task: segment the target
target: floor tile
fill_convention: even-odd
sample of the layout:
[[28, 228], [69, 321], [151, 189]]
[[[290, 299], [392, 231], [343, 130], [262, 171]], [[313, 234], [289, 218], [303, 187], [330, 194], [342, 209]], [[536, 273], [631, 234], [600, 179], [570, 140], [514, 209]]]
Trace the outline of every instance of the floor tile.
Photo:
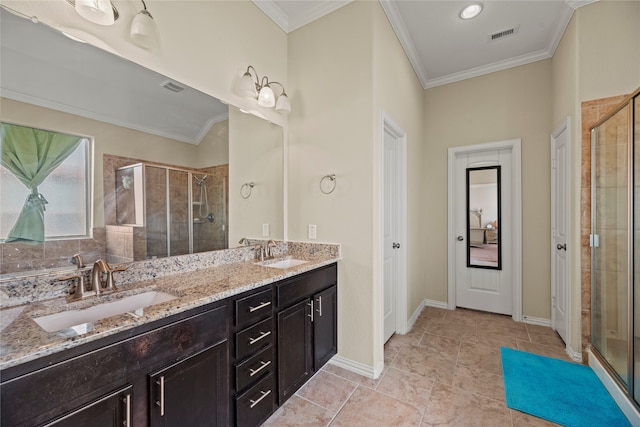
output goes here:
[[418, 409], [411, 405], [365, 387], [358, 387], [349, 400], [340, 411], [331, 424], [332, 427], [346, 426], [344, 427], [365, 426], [399, 426], [414, 427], [419, 426], [422, 414]]
[[296, 394], [318, 405], [335, 413], [342, 407], [352, 393], [356, 389], [357, 385], [352, 382], [321, 370], [312, 377]]
[[452, 361], [449, 356], [444, 356], [437, 351], [418, 347], [409, 347], [401, 350], [392, 364], [391, 367], [422, 376], [447, 384], [452, 383], [455, 366], [455, 361]]
[[265, 427], [296, 427], [300, 426], [317, 427], [321, 427], [328, 426], [335, 414], [332, 412], [294, 394], [290, 399], [269, 418], [263, 425]]
[[481, 344], [466, 342], [463, 340], [458, 358], [458, 366], [468, 367], [474, 369], [480, 369], [492, 374], [498, 375], [502, 375], [502, 369], [500, 351], [498, 347], [488, 347]]
[[435, 381], [418, 375], [392, 368], [390, 368], [385, 374], [377, 388], [376, 391], [395, 398], [401, 401], [412, 405], [418, 409], [421, 413], [424, 411], [429, 395]]
[[380, 378], [374, 380], [331, 364], [326, 365], [280, 409], [266, 422], [265, 426], [302, 426], [325, 427], [329, 426], [370, 427], [404, 426], [501, 427], [552, 427], [556, 425], [539, 418], [506, 408], [499, 347], [503, 346], [570, 361], [564, 345], [552, 328], [515, 322], [508, 316], [458, 309], [454, 311], [426, 307], [416, 321], [412, 330], [407, 335], [394, 335], [384, 347], [385, 367]]
[[473, 368], [462, 366], [458, 366], [454, 372], [453, 387], [467, 392], [471, 392], [497, 400], [504, 401], [505, 397], [504, 388], [504, 381], [503, 376], [488, 372], [482, 369]]
[[442, 426], [487, 427], [512, 427], [510, 411], [503, 402], [472, 393], [457, 391], [449, 386], [436, 383], [433, 389], [423, 418], [422, 427]]
[[[347, 370], [343, 368], [331, 364], [327, 364], [323, 369], [325, 371], [333, 374], [357, 384], [362, 385], [369, 388], [375, 388], [379, 383], [384, 373], [377, 379], [372, 379]], [[389, 369], [386, 366], [385, 369]]]
[[572, 361], [568, 354], [566, 352], [564, 346], [554, 346], [538, 344], [526, 341], [518, 340], [518, 349], [524, 351], [544, 356], [561, 359], [563, 360]]

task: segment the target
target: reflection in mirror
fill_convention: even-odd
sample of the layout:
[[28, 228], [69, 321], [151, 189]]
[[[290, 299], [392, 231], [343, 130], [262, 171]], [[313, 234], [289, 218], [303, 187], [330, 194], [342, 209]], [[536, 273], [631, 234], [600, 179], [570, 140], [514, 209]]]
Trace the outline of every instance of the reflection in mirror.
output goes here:
[[[85, 182], [93, 183], [92, 200], [88, 199], [92, 237], [48, 240], [38, 246], [0, 242], [11, 249], [1, 251], [0, 273], [4, 274], [70, 266], [69, 259], [76, 253], [82, 253], [87, 264], [100, 257], [115, 263], [184, 253], [222, 249], [237, 245], [237, 240], [229, 240], [229, 235], [260, 239], [263, 224], [270, 224], [270, 239], [284, 239], [283, 213], [282, 152], [282, 128], [251, 115], [251, 133], [232, 130], [246, 128], [229, 117], [229, 107], [211, 96], [90, 45], [75, 42], [48, 26], [18, 17], [0, 8], [1, 75], [0, 120], [12, 123], [86, 137], [92, 140], [93, 177]], [[157, 203], [159, 211], [154, 213], [156, 197], [149, 197], [152, 166], [165, 172], [165, 204]], [[241, 205], [238, 183], [229, 188], [235, 178], [257, 182], [255, 190], [262, 198], [252, 196], [251, 210]], [[125, 179], [131, 191], [124, 195], [122, 168], [141, 164], [142, 184]], [[269, 141], [269, 158], [252, 165], [245, 162], [247, 153], [252, 153], [263, 141]], [[47, 211], [64, 200], [48, 198]], [[160, 218], [149, 228], [150, 214]], [[237, 220], [229, 213], [244, 215]], [[177, 223], [166, 219], [180, 218]]]
[[500, 225], [501, 203], [500, 180], [500, 166], [470, 168], [466, 169], [467, 199], [467, 266], [470, 267], [501, 270], [501, 240]]

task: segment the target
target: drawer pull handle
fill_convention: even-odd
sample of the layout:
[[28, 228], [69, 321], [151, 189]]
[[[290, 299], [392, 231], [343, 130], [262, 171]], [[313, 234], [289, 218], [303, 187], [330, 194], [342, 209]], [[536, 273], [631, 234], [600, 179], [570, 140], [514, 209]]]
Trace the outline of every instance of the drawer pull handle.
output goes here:
[[127, 394], [125, 398], [123, 400], [125, 404], [125, 420], [122, 424], [126, 427], [130, 427], [131, 423], [131, 394]]
[[251, 313], [258, 310], [268, 306], [272, 304], [271, 303], [270, 301], [266, 302], [263, 302], [257, 306], [250, 306], [249, 311]]
[[257, 342], [270, 335], [271, 333], [271, 331], [266, 331], [268, 332], [261, 332], [260, 336], [259, 336], [256, 338], [250, 338], [249, 340], [249, 344], [252, 345]]
[[164, 400], [164, 381], [164, 376], [161, 376], [158, 381], [155, 382], [160, 386], [160, 400], [156, 401], [156, 405], [160, 407], [160, 416], [164, 416], [165, 409]]
[[255, 369], [249, 369], [250, 373], [250, 377], [251, 377], [258, 373], [271, 364], [271, 361], [266, 361], [268, 362], [262, 361], [261, 360], [261, 365], [259, 368]]
[[269, 391], [260, 391], [261, 395], [257, 400], [250, 400], [251, 406], [250, 404], [250, 408], [253, 408], [258, 404], [266, 397], [271, 393], [271, 390], [267, 390]]

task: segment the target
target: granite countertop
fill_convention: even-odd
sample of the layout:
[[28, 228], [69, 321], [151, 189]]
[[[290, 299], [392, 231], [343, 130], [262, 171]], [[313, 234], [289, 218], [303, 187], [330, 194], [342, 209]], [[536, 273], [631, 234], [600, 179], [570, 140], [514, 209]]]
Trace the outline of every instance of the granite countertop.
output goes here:
[[[8, 368], [67, 349], [71, 348], [210, 303], [336, 262], [340, 259], [339, 255], [322, 253], [314, 254], [294, 254], [294, 258], [308, 261], [303, 264], [289, 268], [281, 269], [262, 266], [249, 261], [212, 266], [194, 271], [180, 273], [134, 283], [117, 292], [76, 302], [67, 303], [64, 296], [22, 305], [5, 307], [0, 312], [0, 370]], [[42, 329], [32, 318], [69, 310], [78, 310], [131, 295], [155, 290], [168, 293], [178, 298], [145, 308], [142, 316], [138, 317], [128, 314], [117, 315], [92, 323], [88, 332], [81, 335], [70, 329], [49, 333]]]

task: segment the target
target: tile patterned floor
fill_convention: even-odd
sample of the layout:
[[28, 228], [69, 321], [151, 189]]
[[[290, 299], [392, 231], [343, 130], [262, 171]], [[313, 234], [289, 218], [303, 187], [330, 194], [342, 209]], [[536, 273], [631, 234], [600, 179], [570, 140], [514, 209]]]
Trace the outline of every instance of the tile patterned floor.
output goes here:
[[558, 335], [550, 328], [514, 322], [510, 317], [462, 309], [451, 311], [427, 307], [422, 312], [411, 331], [405, 335], [394, 335], [385, 346], [385, 368], [380, 378], [373, 380], [328, 364], [263, 424], [268, 427], [305, 426], [315, 427], [332, 426], [374, 426], [378, 427], [395, 426], [429, 427], [436, 426], [546, 427], [557, 425], [506, 407], [499, 350], [503, 346], [566, 360], [570, 360]]

